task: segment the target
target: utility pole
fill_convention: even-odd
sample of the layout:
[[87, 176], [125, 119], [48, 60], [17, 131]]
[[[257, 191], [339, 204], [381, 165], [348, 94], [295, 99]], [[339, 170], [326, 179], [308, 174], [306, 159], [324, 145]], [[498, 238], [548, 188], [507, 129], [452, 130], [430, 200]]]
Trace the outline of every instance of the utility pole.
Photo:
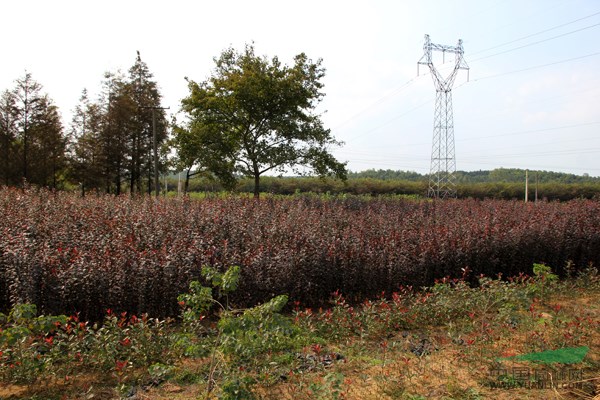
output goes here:
[[539, 202], [538, 201], [538, 171], [536, 171], [535, 189], [535, 203]]
[[528, 200], [528, 170], [526, 170], [525, 179], [525, 201], [527, 204]]
[[178, 197], [182, 196], [181, 195], [182, 190], [181, 185], [181, 170], [178, 175], [178, 184], [177, 188], [178, 193]]
[[170, 107], [148, 106], [143, 106], [139, 108], [148, 109], [152, 109], [153, 137], [153, 155], [154, 177], [155, 195], [158, 199], [160, 192], [159, 188], [158, 165], [157, 139], [156, 128], [156, 110], [165, 110], [170, 109]]
[[[440, 45], [431, 43], [429, 35], [425, 35], [424, 54], [417, 64], [417, 72], [420, 64], [427, 65], [430, 70], [436, 90], [436, 100], [434, 116], [433, 141], [431, 157], [430, 179], [427, 197], [444, 198], [456, 197], [456, 192], [454, 180], [454, 173], [456, 169], [452, 99], [451, 90], [459, 69], [470, 70], [463, 57], [464, 51], [460, 38], [457, 46]], [[455, 57], [455, 66], [449, 76], [443, 78], [433, 64], [432, 51], [441, 51], [444, 58], [446, 53], [453, 53]]]

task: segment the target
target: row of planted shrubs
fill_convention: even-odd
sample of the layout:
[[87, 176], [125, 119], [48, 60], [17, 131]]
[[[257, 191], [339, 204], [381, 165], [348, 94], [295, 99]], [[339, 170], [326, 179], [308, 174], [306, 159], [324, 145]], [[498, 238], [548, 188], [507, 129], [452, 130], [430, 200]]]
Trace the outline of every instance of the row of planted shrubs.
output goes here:
[[41, 312], [54, 314], [80, 312], [82, 318], [99, 319], [107, 308], [139, 314], [145, 311], [156, 318], [178, 314], [177, 295], [186, 291], [190, 282], [199, 278], [201, 267], [206, 265], [221, 269], [231, 265], [241, 265], [243, 275], [240, 287], [232, 299], [239, 304], [249, 305], [285, 293], [293, 300], [308, 304], [326, 301], [332, 292], [338, 289], [352, 297], [394, 291], [401, 285], [423, 286], [445, 276], [461, 276], [467, 267], [475, 277], [479, 274], [511, 276], [530, 271], [533, 262], [543, 262], [556, 267], [558, 273], [569, 260], [577, 269], [600, 263], [600, 201], [583, 200], [561, 203], [528, 203], [509, 201], [406, 201], [387, 199], [364, 200], [356, 198], [325, 200], [313, 197], [286, 199], [212, 198], [199, 201], [100, 196], [79, 197], [75, 194], [33, 189], [4, 189], [0, 193], [0, 309], [8, 309], [11, 304], [27, 302], [37, 304]]
[[[428, 181], [389, 180], [369, 178], [352, 178], [345, 182], [333, 179], [322, 179], [315, 177], [297, 177], [293, 178], [263, 177], [260, 184], [261, 191], [266, 193], [286, 195], [298, 193], [319, 193], [361, 195], [406, 195], [423, 197], [427, 193]], [[525, 182], [488, 182], [470, 183], [463, 182], [457, 184], [456, 190], [460, 198], [491, 199], [523, 199], [525, 195]], [[538, 184], [538, 199], [567, 201], [572, 199], [585, 198], [589, 199], [600, 196], [600, 183], [593, 182], [573, 183], [552, 182]], [[204, 179], [191, 179], [189, 188], [190, 192], [218, 192], [224, 190], [220, 183]], [[253, 193], [254, 187], [254, 179], [241, 179], [236, 190], [243, 193]], [[533, 200], [535, 196], [535, 183], [530, 183], [529, 188], [529, 198]], [[172, 180], [169, 184], [170, 190], [176, 190], [178, 181]]]

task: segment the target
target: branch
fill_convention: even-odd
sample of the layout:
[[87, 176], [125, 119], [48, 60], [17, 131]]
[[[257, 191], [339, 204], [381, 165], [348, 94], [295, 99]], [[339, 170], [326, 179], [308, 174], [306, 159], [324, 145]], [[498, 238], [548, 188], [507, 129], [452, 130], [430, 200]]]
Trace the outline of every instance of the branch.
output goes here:
[[197, 171], [190, 173], [188, 173], [189, 178], [190, 177], [206, 172], [206, 170], [197, 170]]
[[292, 139], [282, 139], [282, 140], [275, 142], [271, 144], [265, 146], [264, 148], [266, 149], [270, 149], [275, 147], [286, 142], [290, 141]]
[[[267, 119], [266, 117], [262, 119], [254, 128], [248, 130], [251, 132], [254, 133], [261, 130], [263, 124], [267, 121]], [[254, 137], [257, 138], [257, 136]]]
[[302, 158], [302, 156], [299, 156], [294, 159], [288, 160], [287, 160], [283, 162], [273, 164], [263, 170], [258, 173], [261, 174], [268, 171], [287, 164], [297, 164], [298, 160]]
[[245, 160], [242, 158], [238, 158], [237, 161], [242, 163], [245, 164], [248, 170], [252, 170], [252, 168], [250, 164]]

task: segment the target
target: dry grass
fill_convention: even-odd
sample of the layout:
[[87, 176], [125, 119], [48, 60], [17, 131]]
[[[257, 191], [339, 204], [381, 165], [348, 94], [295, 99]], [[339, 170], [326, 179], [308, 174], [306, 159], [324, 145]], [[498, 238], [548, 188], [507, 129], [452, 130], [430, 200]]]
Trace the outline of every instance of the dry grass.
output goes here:
[[[512, 330], [494, 324], [494, 315], [485, 315], [460, 322], [453, 326], [445, 324], [404, 331], [387, 332], [385, 337], [386, 347], [382, 348], [382, 338], [350, 338], [338, 343], [329, 343], [325, 348], [345, 355], [344, 359], [312, 370], [295, 369], [283, 378], [264, 384], [258, 383], [252, 387], [257, 399], [353, 399], [376, 400], [399, 399], [572, 399], [599, 400], [600, 395], [600, 293], [596, 290], [579, 291], [575, 289], [571, 292], [559, 292], [538, 303], [535, 316], [524, 310], [517, 311], [523, 322]], [[498, 383], [497, 377], [491, 375], [492, 370], [499, 367], [506, 368], [509, 373], [505, 383], [516, 383], [510, 377], [513, 368], [526, 367], [533, 371], [547, 367], [530, 363], [505, 360], [498, 362], [499, 357], [528, 353], [536, 347], [556, 348], [561, 338], [568, 333], [567, 325], [559, 321], [583, 321], [577, 329], [581, 337], [571, 345], [587, 345], [590, 350], [583, 363], [566, 367], [582, 371], [581, 379], [565, 381], [556, 380], [556, 375], [547, 382], [547, 388], [507, 387], [491, 388], [492, 381]], [[68, 382], [58, 380], [38, 387], [7, 385], [0, 387], [0, 399], [81, 399], [93, 393], [93, 399], [105, 399], [118, 398], [114, 382], [108, 377], [88, 374], [74, 377]], [[139, 385], [135, 399], [155, 400], [172, 399], [186, 400], [202, 398], [206, 388], [206, 364], [200, 359], [183, 359], [176, 365], [172, 377], [158, 385]], [[494, 331], [483, 338], [479, 329], [481, 321], [493, 323]], [[414, 348], [425, 337], [430, 344], [422, 355], [414, 354]], [[548, 340], [544, 346], [531, 339], [534, 331], [542, 332], [539, 341]], [[566, 383], [579, 384], [574, 387], [564, 387]], [[461, 339], [457, 340], [456, 332], [460, 332]]]
[[[445, 327], [437, 327], [405, 336], [399, 332], [387, 341], [393, 345], [386, 352], [385, 357], [376, 343], [367, 343], [367, 349], [354, 354], [352, 349], [339, 344], [336, 350], [351, 353], [345, 360], [316, 372], [295, 375], [292, 379], [273, 385], [259, 388], [254, 392], [259, 399], [293, 399], [332, 398], [366, 400], [409, 399], [541, 399], [600, 399], [600, 332], [596, 329], [589, 337], [590, 351], [582, 364], [568, 367], [583, 370], [583, 379], [567, 383], [578, 386], [569, 388], [566, 381], [549, 380], [545, 389], [521, 387], [492, 388], [490, 372], [494, 368], [493, 359], [503, 354], [523, 354], [531, 345], [528, 331], [523, 329], [501, 332], [497, 340], [469, 346], [449, 340]], [[548, 306], [561, 304], [561, 317], [567, 319], [578, 316], [584, 316], [598, 322], [600, 318], [600, 297], [598, 293], [573, 293], [569, 295], [560, 294], [547, 299], [542, 318], [550, 320], [554, 318]], [[429, 354], [418, 356], [410, 352], [410, 344], [415, 336], [421, 336], [426, 332], [434, 348]], [[546, 367], [525, 362], [502, 361], [500, 365], [509, 371], [519, 367], [527, 368], [533, 373]], [[341, 373], [340, 389], [336, 398], [325, 378], [330, 373]], [[147, 399], [167, 399], [171, 387], [155, 388], [147, 394]], [[201, 391], [200, 386], [191, 386], [197, 388], [189, 398], [189, 386], [173, 398], [188, 399], [195, 398]], [[311, 384], [326, 388], [330, 396], [318, 397], [310, 390]], [[548, 330], [557, 329], [553, 324]]]

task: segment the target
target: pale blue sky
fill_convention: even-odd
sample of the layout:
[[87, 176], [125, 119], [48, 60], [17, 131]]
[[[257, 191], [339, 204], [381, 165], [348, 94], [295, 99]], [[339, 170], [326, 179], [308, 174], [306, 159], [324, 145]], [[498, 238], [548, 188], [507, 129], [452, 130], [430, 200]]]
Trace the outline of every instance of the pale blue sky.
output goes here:
[[430, 75], [424, 67], [417, 78], [417, 61], [422, 57], [424, 34], [429, 34], [433, 43], [453, 45], [463, 38], [466, 62], [471, 66], [469, 83], [466, 72], [460, 71], [453, 90], [457, 170], [493, 169], [498, 167], [552, 170], [600, 176], [600, 35], [600, 0], [411, 1], [176, 1], [40, 1], [3, 2], [0, 20], [0, 37], [4, 37], [0, 67], [0, 90], [11, 88], [14, 80], [29, 70], [59, 106], [67, 124], [83, 87], [96, 94], [105, 71], [130, 68], [139, 49], [161, 87], [165, 105], [176, 111], [187, 90], [184, 76], [201, 81], [209, 75], [213, 65], [212, 58], [231, 45], [241, 49], [245, 43], [255, 41], [256, 52], [291, 63], [294, 55], [303, 51], [313, 59], [322, 58], [328, 73], [324, 81], [326, 97], [320, 108], [326, 125], [345, 146], [333, 152], [354, 171], [375, 168], [410, 170], [425, 173], [429, 171], [435, 91]]

